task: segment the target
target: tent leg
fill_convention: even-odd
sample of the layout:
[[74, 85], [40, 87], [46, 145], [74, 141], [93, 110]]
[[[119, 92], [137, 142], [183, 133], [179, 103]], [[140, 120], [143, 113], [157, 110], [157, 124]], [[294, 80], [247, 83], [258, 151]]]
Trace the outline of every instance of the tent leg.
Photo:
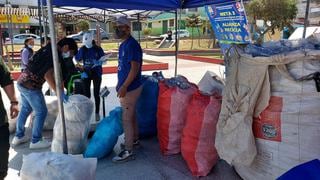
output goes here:
[[175, 39], [175, 71], [174, 76], [177, 76], [177, 70], [178, 56], [177, 58], [178, 54], [178, 47], [179, 43], [178, 41], [179, 39], [178, 34], [179, 36], [178, 29], [178, 14], [176, 9], [175, 14], [175, 24], [176, 22], [175, 27], [175, 34], [176, 32]]
[[42, 23], [41, 20], [42, 19], [41, 15], [42, 17], [41, 13], [42, 15], [41, 8], [41, 2], [40, 1], [42, 0], [38, 0], [38, 11], [39, 25], [39, 35], [41, 40], [42, 38], [42, 29], [41, 31], [42, 27]]
[[137, 14], [139, 28], [138, 33], [139, 45], [141, 42], [140, 29], [141, 29], [140, 18], [140, 13]]
[[61, 78], [60, 67], [58, 56], [56, 38], [55, 28], [53, 14], [52, 0], [47, 0], [48, 12], [49, 23], [51, 40], [51, 45], [53, 58], [54, 72], [56, 84], [56, 94], [57, 94], [59, 114], [61, 118], [63, 131], [63, 152], [64, 154], [68, 154], [68, 150], [66, 132], [66, 128], [64, 112], [63, 106], [62, 95], [63, 91]]
[[44, 43], [47, 44], [47, 36], [46, 23], [44, 9], [43, 0], [40, 0], [41, 10], [42, 17], [43, 23], [43, 30], [45, 39], [44, 37]]

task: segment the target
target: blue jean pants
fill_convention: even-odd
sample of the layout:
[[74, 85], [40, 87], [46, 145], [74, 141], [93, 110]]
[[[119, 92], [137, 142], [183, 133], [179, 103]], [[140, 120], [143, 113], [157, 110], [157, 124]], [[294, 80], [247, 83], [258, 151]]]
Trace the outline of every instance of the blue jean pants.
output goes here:
[[16, 129], [16, 135], [18, 138], [22, 138], [25, 134], [25, 124], [28, 117], [33, 111], [34, 115], [34, 116], [32, 132], [32, 140], [31, 138], [32, 143], [35, 143], [42, 139], [42, 133], [44, 122], [48, 112], [45, 101], [44, 96], [41, 90], [34, 90], [28, 89], [17, 83], [17, 87], [20, 92], [21, 99], [21, 103], [20, 110], [17, 120]]

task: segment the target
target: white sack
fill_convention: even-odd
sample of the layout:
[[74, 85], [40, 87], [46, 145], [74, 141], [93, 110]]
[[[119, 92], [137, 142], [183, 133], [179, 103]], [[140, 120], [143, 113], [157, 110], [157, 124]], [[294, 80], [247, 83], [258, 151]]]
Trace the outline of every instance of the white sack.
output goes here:
[[49, 152], [43, 152], [41, 153], [34, 153], [27, 155], [23, 155], [23, 162], [20, 174], [21, 180], [95, 180], [97, 163], [97, 158], [85, 158], [57, 153]]

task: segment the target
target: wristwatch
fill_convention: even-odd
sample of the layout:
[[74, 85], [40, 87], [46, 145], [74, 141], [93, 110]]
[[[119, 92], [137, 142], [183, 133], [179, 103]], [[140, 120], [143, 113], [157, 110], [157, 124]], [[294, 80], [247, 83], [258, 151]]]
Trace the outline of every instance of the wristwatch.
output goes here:
[[10, 101], [11, 105], [18, 105], [18, 101], [11, 101], [11, 103]]

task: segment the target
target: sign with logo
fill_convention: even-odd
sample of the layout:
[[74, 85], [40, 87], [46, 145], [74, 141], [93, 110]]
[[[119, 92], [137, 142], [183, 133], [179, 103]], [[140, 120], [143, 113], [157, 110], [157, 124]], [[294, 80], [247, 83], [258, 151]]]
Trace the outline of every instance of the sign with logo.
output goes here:
[[30, 17], [25, 15], [13, 15], [8, 15], [0, 14], [0, 23], [8, 23], [8, 21], [10, 17], [11, 16], [12, 20], [12, 23], [19, 24], [31, 23], [30, 22]]
[[232, 4], [222, 5], [212, 5], [206, 6], [206, 11], [211, 23], [217, 39], [218, 39], [220, 44], [246, 44], [251, 42], [248, 29], [247, 18], [246, 19], [244, 8], [240, 2], [230, 3]]

